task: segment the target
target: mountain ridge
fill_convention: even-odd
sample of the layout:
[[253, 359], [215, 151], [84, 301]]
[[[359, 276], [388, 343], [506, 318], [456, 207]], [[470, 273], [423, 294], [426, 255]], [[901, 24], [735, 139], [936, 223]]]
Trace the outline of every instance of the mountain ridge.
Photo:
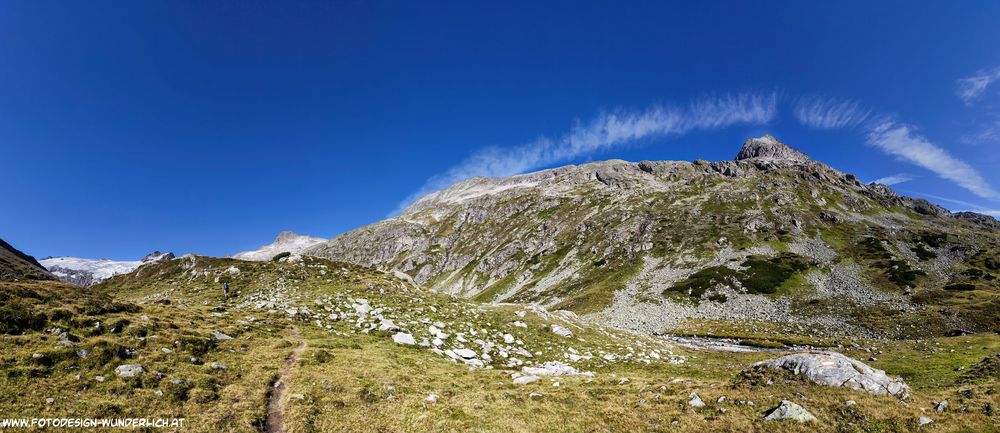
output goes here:
[[127, 274], [142, 266], [169, 260], [175, 257], [173, 253], [163, 253], [157, 250], [145, 255], [141, 260], [127, 261], [122, 261], [107, 259], [90, 259], [66, 256], [48, 257], [40, 261], [50, 272], [61, 281], [84, 287], [90, 287], [116, 275]]
[[31, 279], [51, 280], [56, 278], [49, 271], [32, 256], [26, 254], [6, 242], [0, 238], [0, 281], [6, 280]]
[[[882, 184], [864, 184], [856, 177], [819, 162], [769, 136], [746, 140], [736, 159], [727, 161], [606, 161], [560, 167], [503, 178], [472, 178], [421, 198], [396, 217], [353, 230], [302, 252], [327, 258], [401, 272], [434, 289], [487, 302], [522, 302], [595, 315], [620, 327], [651, 333], [678, 324], [678, 319], [749, 319], [801, 324], [834, 323], [861, 333], [867, 327], [860, 311], [881, 307], [905, 315], [934, 302], [919, 296], [952, 299], [955, 293], [943, 289], [968, 283], [987, 309], [995, 269], [986, 266], [999, 254], [993, 246], [1000, 235], [987, 217], [952, 213], [925, 200], [904, 197]], [[791, 297], [747, 292], [745, 263], [780, 269], [782, 254], [788, 253], [792, 262], [814, 263], [818, 268], [791, 271], [786, 280], [798, 282], [794, 290], [772, 287], [767, 290], [804, 292]], [[680, 299], [669, 290], [704, 271], [726, 274], [720, 266], [745, 273], [729, 276]], [[846, 295], [854, 310], [845, 318], [838, 312], [815, 312], [797, 303], [810, 297], [823, 302]], [[937, 323], [943, 328], [985, 326], [970, 314], [968, 323]], [[739, 299], [739, 303], [727, 304], [708, 299]], [[983, 260], [967, 265], [962, 262], [973, 255]], [[637, 308], [648, 313], [631, 314]]]

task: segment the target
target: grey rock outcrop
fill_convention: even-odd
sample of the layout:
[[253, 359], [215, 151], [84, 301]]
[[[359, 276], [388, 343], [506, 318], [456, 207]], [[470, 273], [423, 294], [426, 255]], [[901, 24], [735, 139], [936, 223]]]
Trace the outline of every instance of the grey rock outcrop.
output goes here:
[[771, 376], [774, 372], [787, 373], [803, 378], [820, 385], [835, 387], [846, 387], [875, 394], [890, 395], [903, 399], [910, 397], [910, 387], [900, 378], [889, 377], [883, 370], [875, 369], [861, 362], [837, 353], [827, 352], [823, 353], [797, 353], [755, 363], [741, 371], [741, 376], [752, 381], [758, 381], [762, 378]]
[[736, 157], [736, 161], [753, 159], [769, 161], [788, 161], [807, 162], [811, 159], [802, 152], [792, 148], [781, 142], [771, 135], [768, 134], [758, 138], [752, 138], [746, 141]]
[[145, 371], [143, 366], [139, 364], [125, 364], [117, 367], [115, 370], [116, 375], [123, 378], [131, 378], [136, 377], [140, 375]]
[[786, 400], [782, 400], [779, 406], [767, 412], [764, 417], [765, 420], [792, 420], [804, 423], [807, 422], [817, 421], [817, 418], [807, 410], [801, 406], [793, 402]]

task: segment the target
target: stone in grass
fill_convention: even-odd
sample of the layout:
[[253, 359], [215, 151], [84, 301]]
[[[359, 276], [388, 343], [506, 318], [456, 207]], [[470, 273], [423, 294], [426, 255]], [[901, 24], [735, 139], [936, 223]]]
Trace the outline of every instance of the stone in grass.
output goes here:
[[567, 338], [571, 338], [573, 335], [571, 331], [564, 327], [558, 325], [552, 324], [550, 328], [553, 333], [560, 336]]
[[212, 331], [210, 335], [213, 340], [218, 341], [225, 341], [234, 339], [232, 337], [218, 331]]
[[531, 375], [523, 376], [518, 377], [513, 380], [513, 384], [518, 385], [523, 385], [531, 383], [536, 382], [541, 379], [537, 376]]
[[435, 394], [430, 394], [425, 398], [425, 402], [432, 404], [438, 403], [437, 402], [439, 397]]
[[412, 335], [408, 333], [397, 333], [392, 336], [394, 343], [402, 345], [415, 345], [416, 341]]
[[400, 328], [390, 319], [383, 319], [380, 323], [379, 327], [379, 331], [396, 331]]
[[814, 421], [818, 419], [805, 409], [797, 404], [787, 400], [782, 400], [780, 405], [768, 412], [764, 417], [765, 420], [782, 420], [789, 419], [804, 423]]
[[704, 407], [705, 405], [704, 401], [703, 401], [697, 393], [693, 392], [690, 395], [690, 399], [688, 403], [689, 406], [694, 407]]
[[923, 416], [922, 416], [918, 418], [918, 427], [923, 427], [923, 426], [928, 424], [933, 423], [933, 420], [927, 417]]
[[455, 348], [454, 353], [463, 358], [467, 359], [471, 359], [476, 358], [477, 354], [473, 350], [464, 348], [460, 349], [456, 349]]
[[225, 370], [229, 368], [225, 365], [217, 362], [212, 362], [214, 363], [210, 364], [210, 368], [216, 370]]
[[117, 367], [115, 370], [116, 375], [123, 378], [131, 378], [136, 377], [142, 374], [144, 370], [143, 366], [139, 364], [125, 364]]

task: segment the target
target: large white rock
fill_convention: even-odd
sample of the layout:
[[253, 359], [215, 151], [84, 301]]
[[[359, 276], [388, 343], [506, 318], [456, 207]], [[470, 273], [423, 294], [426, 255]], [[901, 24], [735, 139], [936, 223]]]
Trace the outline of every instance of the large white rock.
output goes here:
[[397, 333], [392, 336], [394, 343], [402, 345], [415, 345], [416, 341], [412, 335], [407, 333]]
[[463, 348], [461, 349], [455, 349], [454, 352], [456, 354], [463, 358], [468, 359], [476, 358], [477, 355], [476, 352], [470, 349]]
[[765, 374], [769, 371], [786, 371], [817, 384], [834, 387], [845, 387], [883, 395], [887, 394], [903, 399], [910, 395], [910, 387], [900, 378], [889, 377], [883, 370], [875, 369], [861, 362], [834, 352], [824, 352], [822, 353], [803, 353], [788, 355], [755, 363], [744, 369], [741, 374], [751, 378], [757, 374]]

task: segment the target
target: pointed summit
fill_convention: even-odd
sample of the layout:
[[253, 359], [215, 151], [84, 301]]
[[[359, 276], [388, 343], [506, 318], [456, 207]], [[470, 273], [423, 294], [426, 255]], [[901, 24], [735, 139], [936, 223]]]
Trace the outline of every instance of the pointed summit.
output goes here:
[[751, 138], [746, 141], [735, 159], [737, 160], [756, 159], [775, 161], [799, 161], [803, 162], [810, 161], [810, 158], [805, 154], [788, 146], [769, 134], [763, 136], [758, 138]]
[[316, 238], [297, 234], [290, 231], [283, 231], [278, 234], [273, 243], [263, 246], [257, 250], [241, 252], [231, 256], [236, 259], [254, 261], [264, 261], [271, 260], [275, 255], [285, 252], [296, 254], [310, 247], [317, 245], [328, 240], [324, 238]]

